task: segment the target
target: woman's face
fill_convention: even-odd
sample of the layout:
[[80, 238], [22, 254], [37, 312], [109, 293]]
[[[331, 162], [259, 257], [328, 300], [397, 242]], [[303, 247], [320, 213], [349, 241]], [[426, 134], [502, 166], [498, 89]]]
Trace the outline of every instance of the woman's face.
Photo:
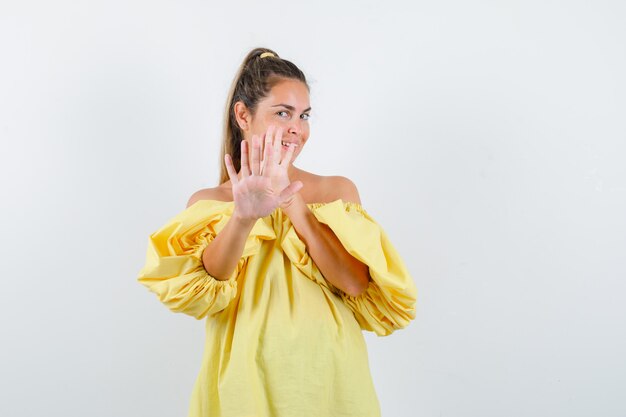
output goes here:
[[[266, 132], [269, 126], [281, 127], [283, 132], [282, 137], [283, 142], [297, 143], [291, 162], [298, 156], [309, 137], [309, 119], [310, 110], [309, 93], [305, 84], [299, 80], [285, 79], [276, 84], [270, 91], [268, 96], [258, 102], [256, 111], [253, 117], [249, 115], [245, 118], [249, 121], [244, 125], [244, 138], [250, 145], [253, 134], [263, 138], [262, 149]], [[287, 147], [282, 145], [282, 153], [286, 153]]]

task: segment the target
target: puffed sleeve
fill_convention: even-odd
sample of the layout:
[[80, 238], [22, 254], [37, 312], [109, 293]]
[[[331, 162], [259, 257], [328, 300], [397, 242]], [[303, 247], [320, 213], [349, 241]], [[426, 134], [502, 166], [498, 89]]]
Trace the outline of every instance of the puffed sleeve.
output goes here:
[[237, 295], [237, 279], [248, 258], [258, 253], [262, 241], [277, 238], [273, 229], [263, 218], [257, 220], [246, 240], [242, 256], [231, 276], [228, 280], [219, 280], [207, 273], [202, 262], [202, 252], [215, 237], [225, 226], [232, 215], [234, 203], [212, 200], [200, 200], [175, 216], [158, 230], [149, 236], [145, 264], [139, 273], [137, 280], [155, 294], [161, 302], [173, 312], [180, 312], [201, 319], [223, 310]]
[[415, 318], [415, 308], [417, 297], [417, 289], [403, 261], [382, 228], [365, 210], [360, 204], [340, 200], [312, 207], [312, 211], [320, 223], [327, 224], [336, 235], [346, 250], [356, 258], [368, 266], [371, 280], [365, 292], [356, 297], [349, 295], [338, 289], [339, 294], [345, 303], [354, 313], [356, 319], [363, 330], [372, 331], [379, 336], [387, 336], [395, 330], [406, 327], [410, 321]]

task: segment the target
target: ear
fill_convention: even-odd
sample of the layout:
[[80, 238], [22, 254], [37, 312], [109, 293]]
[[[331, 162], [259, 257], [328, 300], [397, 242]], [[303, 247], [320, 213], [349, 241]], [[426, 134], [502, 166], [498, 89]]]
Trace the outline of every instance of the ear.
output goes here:
[[237, 124], [243, 131], [249, 130], [251, 119], [250, 113], [246, 105], [242, 101], [237, 101], [234, 106], [234, 112]]

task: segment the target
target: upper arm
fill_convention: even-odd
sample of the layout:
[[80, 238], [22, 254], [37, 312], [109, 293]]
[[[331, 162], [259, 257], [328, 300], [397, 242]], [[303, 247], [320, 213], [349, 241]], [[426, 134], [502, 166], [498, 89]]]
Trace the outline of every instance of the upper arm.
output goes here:
[[334, 176], [329, 178], [331, 179], [330, 183], [331, 189], [335, 190], [336, 199], [341, 199], [345, 202], [351, 202], [361, 204], [361, 202], [358, 190], [355, 184], [351, 180], [346, 177], [342, 176]]

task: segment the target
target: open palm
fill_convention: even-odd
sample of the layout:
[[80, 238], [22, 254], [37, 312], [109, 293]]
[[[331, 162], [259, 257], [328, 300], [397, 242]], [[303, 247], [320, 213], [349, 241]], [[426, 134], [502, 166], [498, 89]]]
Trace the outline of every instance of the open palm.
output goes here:
[[238, 174], [235, 169], [230, 155], [226, 153], [225, 160], [226, 168], [232, 184], [233, 199], [235, 204], [234, 210], [240, 218], [255, 220], [270, 214], [283, 203], [291, 198], [303, 185], [300, 181], [290, 182], [287, 171], [293, 155], [294, 147], [290, 146], [281, 159], [281, 149], [282, 129], [270, 126], [265, 136], [265, 143], [263, 155], [263, 160], [260, 160], [261, 148], [261, 140], [257, 134], [251, 138], [252, 145], [249, 151], [247, 141], [241, 141], [241, 171], [242, 177], [238, 179]]

